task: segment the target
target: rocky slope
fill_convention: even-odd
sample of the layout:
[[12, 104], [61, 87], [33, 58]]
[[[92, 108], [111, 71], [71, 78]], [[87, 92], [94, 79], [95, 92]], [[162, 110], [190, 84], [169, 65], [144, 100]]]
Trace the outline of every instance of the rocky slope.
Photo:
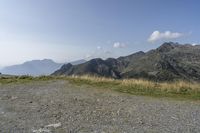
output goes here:
[[116, 78], [143, 78], [153, 80], [163, 81], [172, 80], [182, 79], [187, 80], [200, 80], [200, 45], [195, 46], [188, 44], [181, 44], [170, 42], [168, 42], [163, 44], [159, 47], [157, 49], [151, 50], [145, 53], [141, 51], [128, 56], [122, 57], [116, 59], [110, 58], [103, 60], [99, 58], [91, 60], [82, 64], [76, 65], [67, 64], [63, 66], [58, 70], [51, 75], [83, 75], [87, 74], [92, 75], [109, 77]]

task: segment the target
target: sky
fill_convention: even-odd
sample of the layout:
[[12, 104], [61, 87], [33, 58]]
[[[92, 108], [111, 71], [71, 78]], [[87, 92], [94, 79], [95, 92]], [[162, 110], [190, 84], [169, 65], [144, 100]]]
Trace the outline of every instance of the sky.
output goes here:
[[199, 14], [200, 10], [199, 6], [200, 2], [199, 0], [0, 0], [0, 67], [22, 63], [29, 60], [40, 59], [52, 59], [57, 62], [67, 62], [80, 59], [89, 59], [99, 57], [103, 58], [124, 56], [139, 51], [147, 51], [157, 47], [166, 41], [173, 41], [183, 43], [199, 44], [200, 40], [200, 29], [200, 19]]

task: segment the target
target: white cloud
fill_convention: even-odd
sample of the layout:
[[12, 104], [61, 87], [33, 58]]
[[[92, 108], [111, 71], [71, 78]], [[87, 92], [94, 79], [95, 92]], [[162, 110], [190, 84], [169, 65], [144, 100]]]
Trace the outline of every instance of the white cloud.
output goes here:
[[126, 44], [118, 42], [116, 42], [113, 44], [113, 48], [122, 48], [126, 47]]
[[174, 32], [167, 31], [163, 32], [163, 33], [158, 31], [154, 31], [150, 36], [148, 40], [148, 42], [153, 42], [161, 40], [166, 40], [179, 38], [183, 36], [183, 34], [182, 33]]
[[92, 57], [92, 55], [90, 54], [86, 54], [85, 57], [87, 59]]
[[199, 45], [200, 45], [199, 43], [193, 43], [192, 45], [194, 46]]
[[97, 46], [97, 50], [101, 50], [103, 48], [101, 46]]

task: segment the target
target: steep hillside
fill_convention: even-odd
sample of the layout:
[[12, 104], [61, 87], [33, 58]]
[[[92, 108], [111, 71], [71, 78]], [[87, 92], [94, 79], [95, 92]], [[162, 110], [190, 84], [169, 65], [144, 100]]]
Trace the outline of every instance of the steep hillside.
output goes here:
[[70, 65], [70, 64], [62, 66], [62, 68], [53, 73], [53, 75], [85, 75], [85, 74], [101, 76], [116, 78], [144, 78], [148, 79], [161, 81], [181, 79], [188, 80], [200, 80], [200, 45], [193, 46], [189, 44], [184, 44], [184, 45], [172, 42], [168, 42], [163, 44], [159, 47], [157, 49], [151, 50], [145, 53], [143, 52], [138, 52], [128, 56], [122, 57], [116, 59], [110, 58], [105, 60], [99, 59], [93, 59], [89, 61], [79, 65]]

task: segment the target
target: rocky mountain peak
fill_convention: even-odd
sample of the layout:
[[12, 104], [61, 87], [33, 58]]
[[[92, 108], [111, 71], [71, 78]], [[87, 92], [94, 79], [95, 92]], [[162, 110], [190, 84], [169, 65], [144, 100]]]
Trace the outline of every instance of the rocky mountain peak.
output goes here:
[[70, 69], [73, 65], [70, 63], [66, 63], [68, 64], [64, 64], [61, 68], [62, 69], [66, 69], [66, 70]]
[[187, 45], [170, 42], [166, 42], [156, 49], [149, 51], [145, 53], [141, 51], [127, 56], [116, 58], [118, 59], [111, 58], [104, 60], [99, 58], [93, 59], [82, 64], [76, 65], [71, 65], [71, 64], [62, 67], [66, 69], [61, 69], [55, 72], [53, 75], [88, 75], [102, 76], [116, 78], [142, 78], [159, 81], [180, 80], [178, 79], [189, 80], [196, 80], [200, 81], [200, 50], [197, 46]]
[[159, 47], [156, 49], [160, 52], [168, 52], [173, 49], [178, 45], [180, 44], [176, 43], [170, 42], [166, 42], [164, 43]]

